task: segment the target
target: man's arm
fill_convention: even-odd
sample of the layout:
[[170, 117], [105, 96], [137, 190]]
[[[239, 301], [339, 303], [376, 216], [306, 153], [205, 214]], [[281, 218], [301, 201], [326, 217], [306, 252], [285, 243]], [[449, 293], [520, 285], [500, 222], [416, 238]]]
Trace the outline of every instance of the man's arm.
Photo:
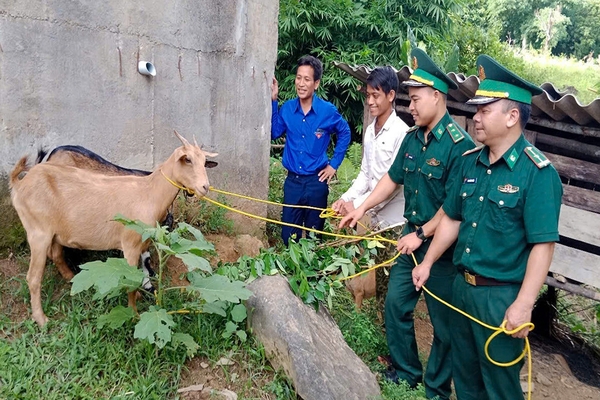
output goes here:
[[278, 82], [274, 76], [271, 88], [272, 100], [272, 107], [271, 130], [271, 140], [276, 139], [283, 135], [286, 129], [285, 124], [283, 120], [279, 114], [279, 110], [277, 98], [278, 98]]
[[444, 212], [436, 228], [436, 233], [430, 246], [422, 262], [412, 270], [413, 282], [417, 291], [425, 284], [429, 276], [431, 268], [434, 262], [438, 260], [445, 251], [457, 240], [461, 221], [452, 219], [447, 215]]
[[[554, 251], [555, 243], [553, 242], [535, 244], [532, 249], [528, 259], [525, 277], [520, 290], [515, 301], [509, 307], [506, 311], [504, 320], [507, 320], [506, 329], [511, 330], [531, 321], [531, 314], [536, 299], [548, 273]], [[529, 332], [529, 328], [525, 328], [511, 336], [518, 338], [525, 338]]]
[[385, 200], [393, 193], [397, 186], [397, 185], [390, 177], [388, 173], [380, 180], [371, 194], [362, 204], [362, 205], [347, 215], [340, 221], [339, 226], [340, 229], [346, 226], [354, 227], [356, 223], [365, 213], [368, 210]]

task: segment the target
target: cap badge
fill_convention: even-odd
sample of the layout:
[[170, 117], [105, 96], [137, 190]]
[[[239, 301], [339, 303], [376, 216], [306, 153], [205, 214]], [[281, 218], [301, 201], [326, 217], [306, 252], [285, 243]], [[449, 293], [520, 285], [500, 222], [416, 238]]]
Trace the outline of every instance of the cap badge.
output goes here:
[[510, 184], [506, 184], [504, 185], [500, 185], [498, 186], [498, 190], [503, 193], [507, 193], [511, 194], [516, 193], [519, 191], [519, 187], [515, 186], [513, 186]]
[[479, 66], [478, 75], [480, 80], [485, 80], [486, 78], [484, 67], [481, 65]]
[[419, 69], [418, 68], [418, 62], [416, 57], [413, 57], [413, 70]]

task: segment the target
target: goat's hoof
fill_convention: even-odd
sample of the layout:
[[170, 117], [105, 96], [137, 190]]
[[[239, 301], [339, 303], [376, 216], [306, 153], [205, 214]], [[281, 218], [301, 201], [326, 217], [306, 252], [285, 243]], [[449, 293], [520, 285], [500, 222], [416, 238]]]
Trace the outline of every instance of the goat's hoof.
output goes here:
[[45, 314], [42, 313], [41, 315], [36, 315], [32, 316], [32, 319], [37, 323], [40, 328], [44, 327], [47, 324], [48, 320], [48, 319]]

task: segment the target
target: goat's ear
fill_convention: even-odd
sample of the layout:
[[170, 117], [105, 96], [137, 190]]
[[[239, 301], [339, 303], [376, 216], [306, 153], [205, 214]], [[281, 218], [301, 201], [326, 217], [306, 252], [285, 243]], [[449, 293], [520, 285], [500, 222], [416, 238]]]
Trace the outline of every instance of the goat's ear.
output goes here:
[[204, 155], [207, 157], [216, 157], [220, 154], [216, 153], [212, 153], [204, 151]]
[[217, 166], [218, 166], [218, 162], [206, 160], [205, 163], [205, 168], [213, 168]]

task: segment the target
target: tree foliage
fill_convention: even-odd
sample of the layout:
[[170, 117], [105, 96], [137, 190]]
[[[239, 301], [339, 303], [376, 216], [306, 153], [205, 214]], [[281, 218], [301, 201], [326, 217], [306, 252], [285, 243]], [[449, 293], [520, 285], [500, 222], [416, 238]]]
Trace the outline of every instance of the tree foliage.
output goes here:
[[362, 97], [356, 80], [337, 68], [333, 68], [333, 62], [338, 61], [350, 64], [364, 64], [369, 66], [388, 65], [399, 68], [406, 64], [410, 49], [409, 36], [428, 43], [435, 43], [448, 36], [452, 22], [449, 14], [459, 11], [463, 0], [316, 0], [310, 1], [280, 0], [278, 61], [276, 73], [279, 83], [281, 100], [295, 98], [294, 78], [297, 60], [304, 55], [311, 54], [321, 59], [325, 68], [318, 94], [336, 105], [356, 130], [362, 130]]
[[596, 0], [523, 0], [516, 2], [512, 0], [487, 0], [487, 12], [490, 17], [488, 24], [498, 24], [499, 29], [499, 39], [513, 45], [517, 45], [524, 49], [531, 47], [535, 49], [550, 51], [557, 56], [561, 54], [582, 58], [590, 54], [600, 55], [600, 37], [597, 32], [600, 27], [600, 3]]

